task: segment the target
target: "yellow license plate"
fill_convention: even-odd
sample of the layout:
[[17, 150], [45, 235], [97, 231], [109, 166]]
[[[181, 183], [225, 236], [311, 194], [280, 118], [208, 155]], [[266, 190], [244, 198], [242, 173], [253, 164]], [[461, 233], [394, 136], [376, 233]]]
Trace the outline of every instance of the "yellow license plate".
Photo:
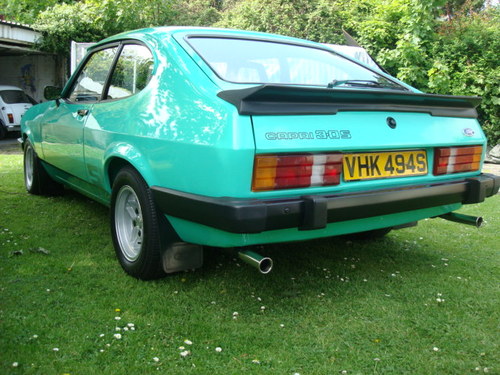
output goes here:
[[411, 176], [423, 175], [427, 174], [427, 160], [425, 150], [416, 150], [414, 151], [400, 151], [372, 153], [366, 153], [344, 154], [343, 159], [343, 175], [345, 181], [384, 178], [389, 178]]

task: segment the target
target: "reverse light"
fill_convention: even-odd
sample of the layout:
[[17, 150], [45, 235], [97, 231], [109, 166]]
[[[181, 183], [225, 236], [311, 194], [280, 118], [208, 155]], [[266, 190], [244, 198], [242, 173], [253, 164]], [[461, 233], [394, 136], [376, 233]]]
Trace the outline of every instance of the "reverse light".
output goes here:
[[342, 154], [327, 153], [329, 154], [288, 154], [256, 155], [254, 163], [254, 172], [252, 182], [252, 191], [258, 191], [276, 190], [317, 186], [326, 186], [339, 184], [342, 170]]
[[436, 148], [434, 152], [434, 162], [433, 175], [439, 175], [466, 172], [479, 170], [483, 148], [479, 145], [475, 146], [455, 147]]
[[12, 113], [8, 113], [7, 115], [9, 123], [14, 123], [14, 117]]

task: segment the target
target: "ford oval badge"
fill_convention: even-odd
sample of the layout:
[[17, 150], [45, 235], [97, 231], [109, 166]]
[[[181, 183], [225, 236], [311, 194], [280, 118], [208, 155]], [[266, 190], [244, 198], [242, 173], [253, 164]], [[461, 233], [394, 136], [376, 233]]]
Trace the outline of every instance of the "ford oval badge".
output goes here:
[[469, 128], [465, 128], [464, 130], [463, 128], [463, 134], [468, 137], [472, 137], [475, 133], [473, 129]]

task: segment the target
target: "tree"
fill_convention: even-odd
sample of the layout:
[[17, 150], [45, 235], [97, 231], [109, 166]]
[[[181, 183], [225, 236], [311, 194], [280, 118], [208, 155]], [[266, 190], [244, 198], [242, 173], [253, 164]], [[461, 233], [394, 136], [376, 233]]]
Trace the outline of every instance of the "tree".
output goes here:
[[26, 24], [32, 24], [36, 19], [39, 13], [40, 13], [48, 8], [60, 3], [73, 3], [73, 0], [39, 0], [35, 1], [31, 0], [0, 0], [0, 14], [4, 16], [9, 21], [14, 21]]
[[480, 13], [468, 12], [466, 9], [459, 13], [451, 20], [443, 23], [439, 29], [437, 42], [433, 45], [433, 66], [428, 70], [429, 82], [429, 89], [437, 93], [445, 93], [459, 95], [475, 95], [482, 96], [483, 100], [479, 108], [480, 120], [491, 145], [500, 143], [500, 65], [498, 59], [498, 51], [500, 51], [500, 7], [486, 9]]
[[153, 26], [170, 25], [174, 19], [173, 2], [161, 0], [152, 0], [145, 2], [138, 0], [87, 0], [81, 2], [56, 4], [39, 13], [33, 27], [42, 33], [42, 38], [39, 42], [39, 48], [51, 52], [68, 55], [71, 40], [79, 42], [94, 42], [109, 36], [128, 30]]

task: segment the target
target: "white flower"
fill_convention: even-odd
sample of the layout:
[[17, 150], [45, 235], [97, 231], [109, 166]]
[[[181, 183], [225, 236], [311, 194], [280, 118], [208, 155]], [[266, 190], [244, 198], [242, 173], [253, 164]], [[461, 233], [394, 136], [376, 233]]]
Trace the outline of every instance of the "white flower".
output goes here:
[[153, 360], [155, 362], [159, 362], [159, 358], [158, 357], [154, 357]]
[[233, 312], [232, 316], [233, 314], [233, 317], [235, 317], [239, 316], [239, 313], [237, 312]]
[[38, 337], [37, 333], [36, 335], [35, 333], [32, 337], [33, 339], [37, 339]]
[[120, 339], [122, 338], [122, 335], [118, 333], [113, 335], [115, 336], [114, 337], [119, 340]]
[[19, 365], [19, 363], [17, 362], [13, 362], [12, 365], [12, 367], [18, 367]]
[[134, 327], [130, 327], [130, 330], [135, 331], [135, 327], [133, 326]]
[[186, 349], [185, 348], [184, 346], [181, 346], [177, 349], [182, 350]]
[[106, 335], [104, 334], [100, 334], [99, 337], [104, 337]]
[[54, 348], [53, 349], [54, 352], [58, 352], [59, 350], [60, 349], [56, 347]]
[[117, 320], [121, 320], [121, 317], [117, 316], [113, 319]]
[[188, 345], [192, 345], [193, 344], [192, 341], [191, 341], [187, 339], [183, 341], [185, 342], [184, 343]]
[[190, 351], [184, 350], [186, 351], [183, 351], [179, 354], [183, 357], [186, 357], [190, 355], [191, 354]]
[[433, 347], [433, 351], [438, 352], [440, 349], [437, 347]]
[[374, 361], [378, 361], [376, 362], [380, 361], [380, 358], [374, 358]]
[[280, 324], [280, 328], [284, 328], [284, 324]]
[[343, 370], [342, 369], [341, 374], [347, 374], [348, 373], [347, 370]]
[[254, 359], [253, 361], [252, 359], [252, 363], [256, 364], [260, 364], [260, 361], [258, 359]]
[[128, 331], [130, 329], [128, 327], [124, 327], [123, 329], [124, 331]]
[[217, 352], [222, 352], [222, 348], [220, 347], [216, 347], [215, 350]]
[[266, 309], [266, 307], [265, 306], [261, 306], [261, 308], [260, 308], [262, 311]]
[[133, 323], [129, 323], [126, 325], [130, 328], [134, 327], [136, 325]]
[[102, 353], [104, 352], [104, 349], [102, 349], [98, 350]]

